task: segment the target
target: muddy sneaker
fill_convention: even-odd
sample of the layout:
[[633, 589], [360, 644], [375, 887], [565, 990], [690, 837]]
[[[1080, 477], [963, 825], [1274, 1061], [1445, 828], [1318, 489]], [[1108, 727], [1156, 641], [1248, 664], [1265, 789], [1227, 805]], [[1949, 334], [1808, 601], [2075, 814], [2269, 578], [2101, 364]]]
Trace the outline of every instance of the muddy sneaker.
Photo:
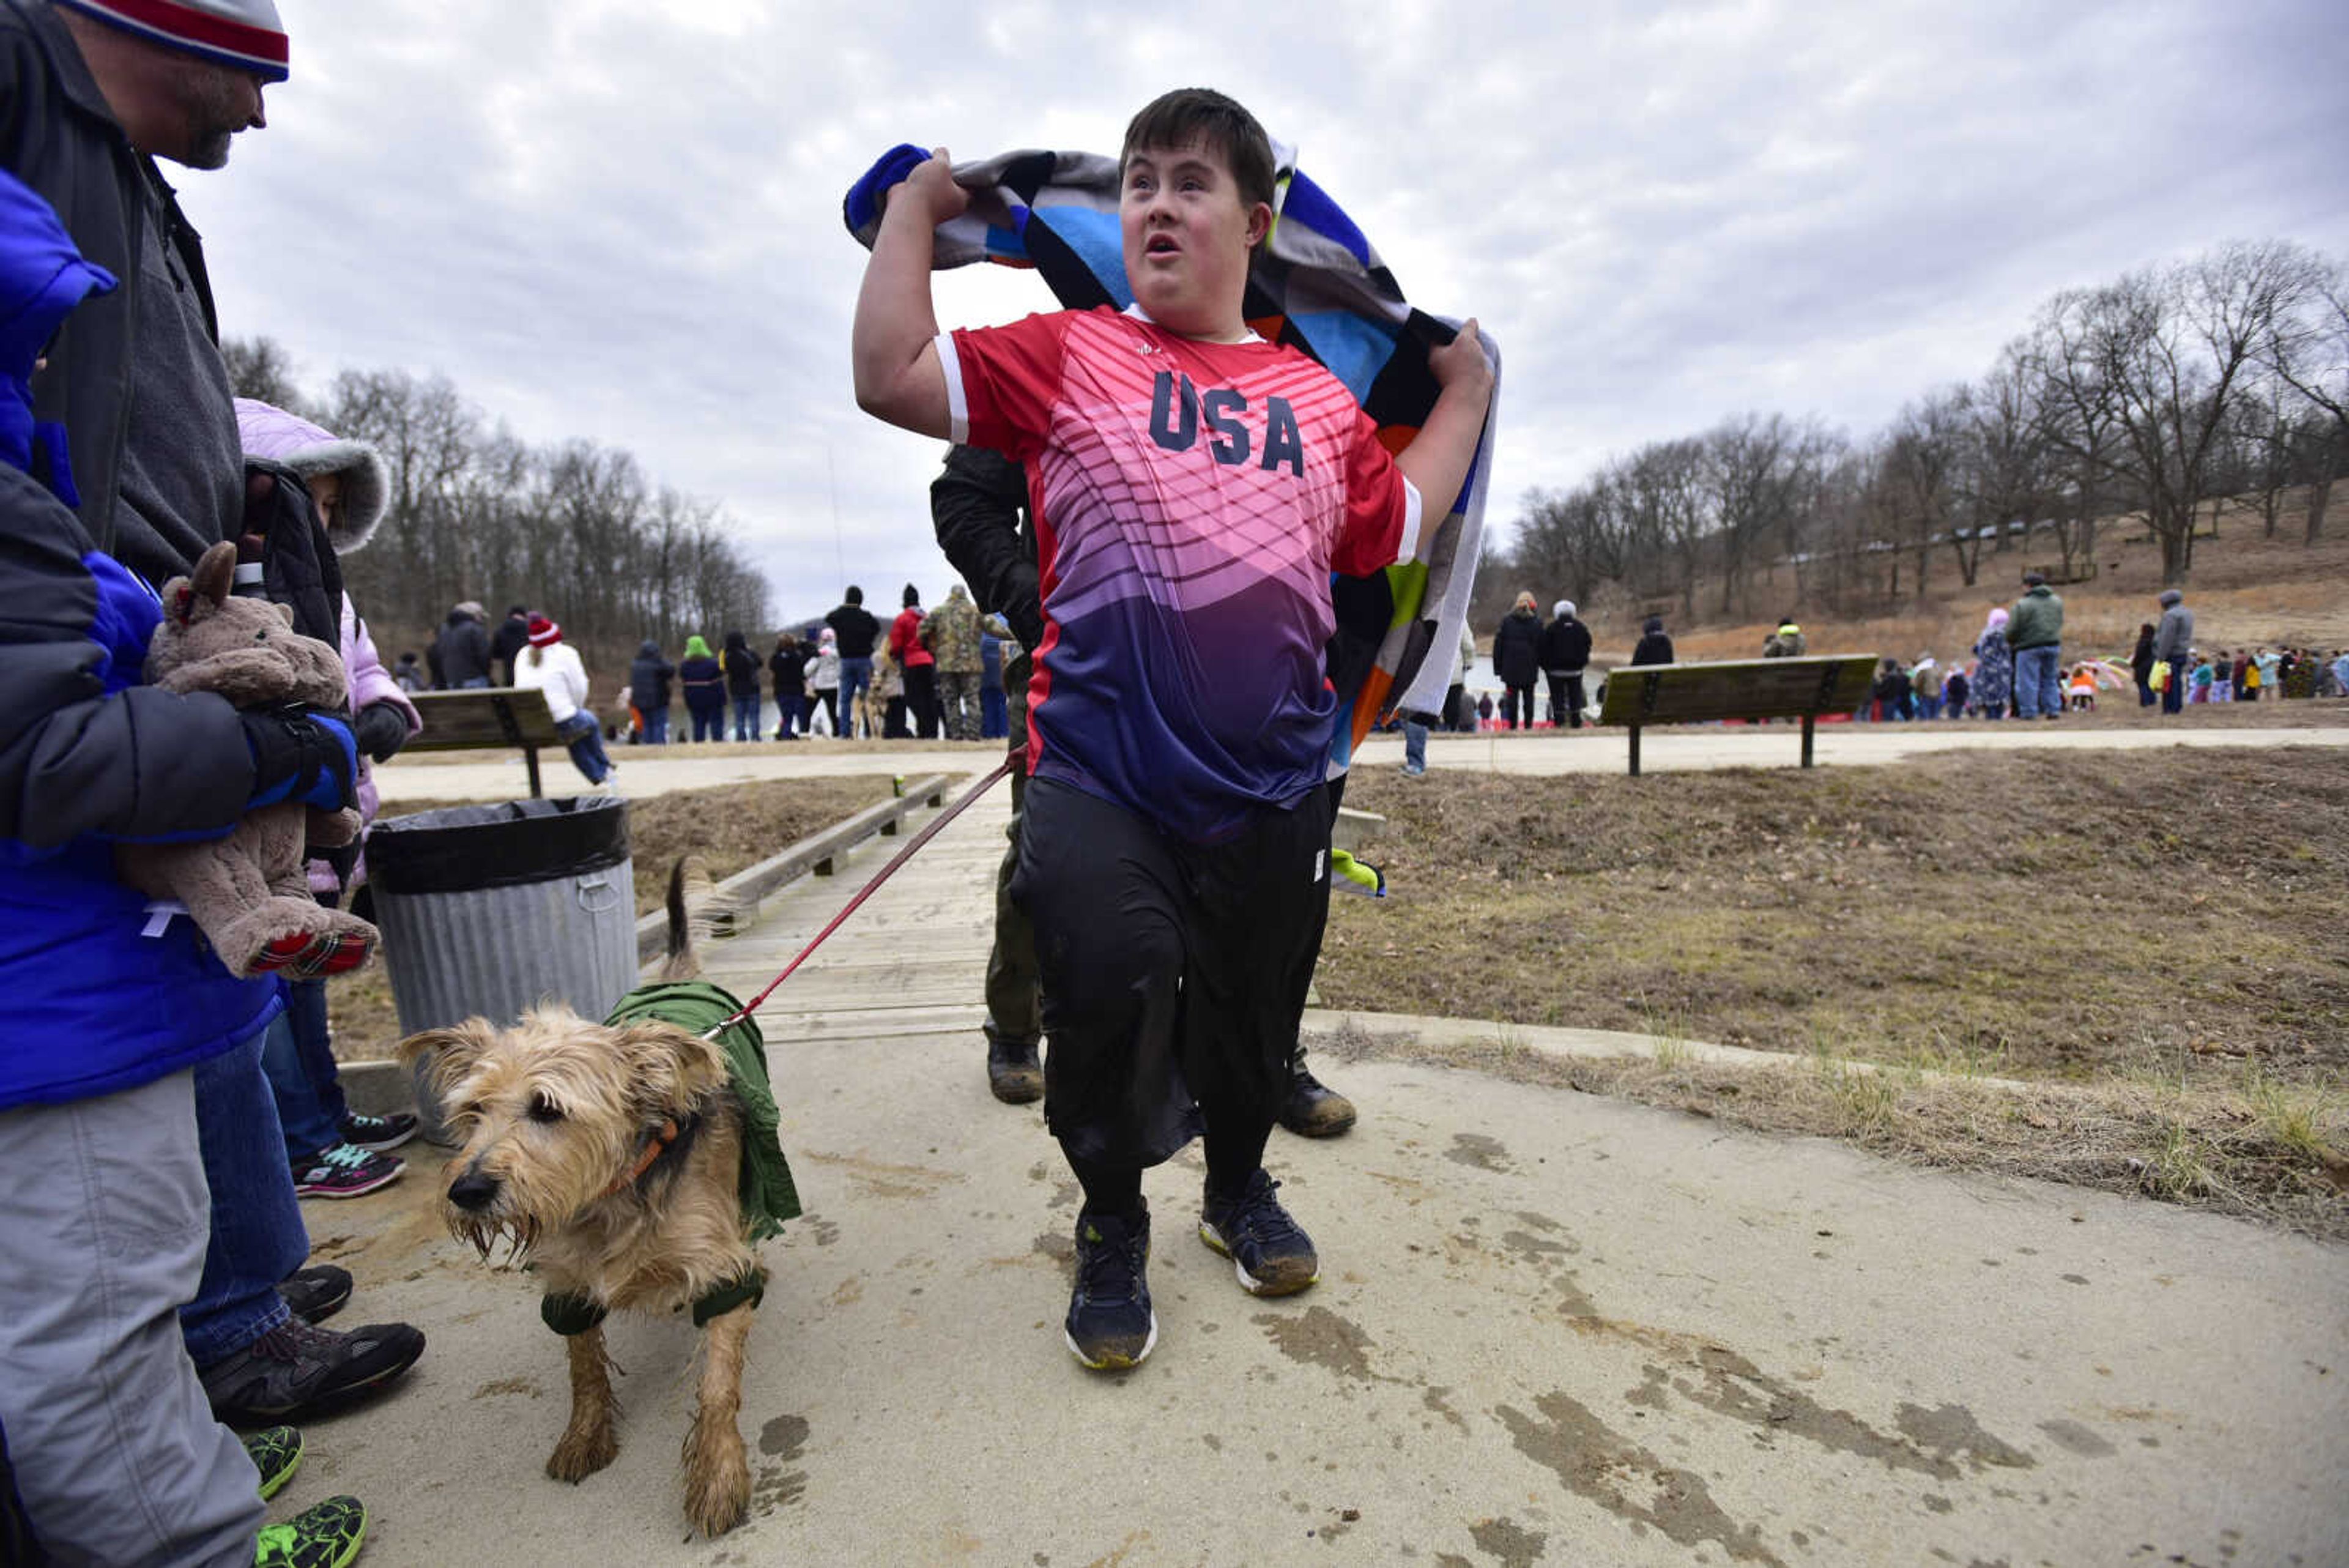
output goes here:
[[1000, 1102], [1016, 1105], [1031, 1103], [1041, 1097], [1046, 1090], [1037, 1044], [1008, 1042], [988, 1037], [988, 1070], [990, 1091]]
[[375, 1153], [384, 1153], [410, 1140], [419, 1129], [419, 1118], [411, 1113], [396, 1113], [388, 1116], [376, 1116], [353, 1113], [345, 1115], [341, 1126], [342, 1142]]
[[1206, 1196], [1199, 1229], [1200, 1239], [1212, 1249], [1233, 1260], [1239, 1283], [1254, 1296], [1281, 1296], [1302, 1291], [1318, 1281], [1318, 1259], [1311, 1241], [1274, 1197], [1278, 1185], [1258, 1168], [1238, 1198], [1220, 1201], [1211, 1190]]
[[419, 1359], [426, 1343], [420, 1331], [406, 1324], [371, 1324], [344, 1334], [312, 1326], [295, 1319], [279, 1326], [241, 1351], [200, 1370], [200, 1378], [217, 1418], [234, 1425], [259, 1425], [289, 1419], [299, 1420], [340, 1408], [361, 1398], [398, 1376]]
[[259, 1496], [265, 1501], [280, 1490], [298, 1468], [304, 1452], [301, 1434], [292, 1427], [279, 1426], [243, 1436], [243, 1445], [259, 1474]]
[[292, 1167], [296, 1197], [333, 1199], [351, 1198], [377, 1190], [400, 1177], [405, 1164], [396, 1157], [373, 1152], [348, 1143], [338, 1143]]
[[1298, 1136], [1319, 1138], [1333, 1137], [1346, 1133], [1356, 1122], [1356, 1108], [1348, 1097], [1321, 1085], [1300, 1061], [1296, 1066], [1278, 1117], [1280, 1126]]
[[1081, 1212], [1076, 1224], [1076, 1279], [1064, 1327], [1065, 1343], [1081, 1365], [1092, 1370], [1123, 1369], [1138, 1366], [1155, 1345], [1156, 1325], [1145, 1276], [1149, 1247], [1149, 1220], [1146, 1203], [1131, 1218]]
[[366, 1509], [355, 1497], [336, 1496], [322, 1501], [285, 1522], [264, 1527], [257, 1535], [254, 1563], [257, 1568], [345, 1568], [357, 1557], [364, 1542], [367, 1525]]
[[352, 1277], [348, 1272], [332, 1265], [318, 1265], [302, 1269], [279, 1283], [277, 1291], [295, 1316], [309, 1324], [316, 1324], [332, 1315], [347, 1303], [352, 1292]]

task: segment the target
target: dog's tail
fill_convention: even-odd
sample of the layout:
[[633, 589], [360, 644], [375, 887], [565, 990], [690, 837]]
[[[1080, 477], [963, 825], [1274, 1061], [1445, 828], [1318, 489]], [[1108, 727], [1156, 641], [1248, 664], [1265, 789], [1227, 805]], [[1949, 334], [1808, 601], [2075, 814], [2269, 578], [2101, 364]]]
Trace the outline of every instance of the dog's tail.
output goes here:
[[696, 942], [717, 935], [719, 928], [717, 888], [698, 857], [684, 856], [673, 864], [667, 894], [667, 933], [666, 957], [659, 977], [662, 981], [679, 981], [698, 978], [701, 970]]

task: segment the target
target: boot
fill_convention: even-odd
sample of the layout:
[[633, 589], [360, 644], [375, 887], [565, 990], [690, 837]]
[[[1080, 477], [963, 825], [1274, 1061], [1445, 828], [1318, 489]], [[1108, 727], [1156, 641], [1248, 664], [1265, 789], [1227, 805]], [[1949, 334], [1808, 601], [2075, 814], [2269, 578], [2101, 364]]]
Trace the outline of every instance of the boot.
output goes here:
[[1334, 1137], [1348, 1132], [1356, 1121], [1356, 1108], [1347, 1097], [1319, 1083], [1299, 1059], [1295, 1064], [1290, 1084], [1278, 1116], [1280, 1125], [1298, 1136], [1318, 1138]]
[[988, 1072], [991, 1093], [1002, 1103], [1017, 1105], [1031, 1103], [1042, 1097], [1045, 1091], [1045, 1082], [1037, 1045], [988, 1038]]

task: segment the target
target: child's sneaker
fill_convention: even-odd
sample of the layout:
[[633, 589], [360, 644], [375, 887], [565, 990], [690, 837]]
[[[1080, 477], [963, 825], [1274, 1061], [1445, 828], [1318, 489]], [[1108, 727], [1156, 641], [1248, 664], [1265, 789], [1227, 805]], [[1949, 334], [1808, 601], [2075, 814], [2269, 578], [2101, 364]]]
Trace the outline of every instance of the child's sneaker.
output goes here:
[[1239, 1282], [1250, 1294], [1278, 1297], [1300, 1292], [1319, 1281], [1318, 1260], [1312, 1242], [1274, 1197], [1278, 1185], [1259, 1167], [1237, 1198], [1220, 1201], [1210, 1189], [1206, 1195], [1198, 1235], [1209, 1247], [1233, 1260]]
[[398, 1179], [404, 1171], [404, 1163], [396, 1157], [376, 1153], [347, 1143], [337, 1143], [292, 1168], [297, 1197], [338, 1199], [354, 1197], [376, 1190]]
[[373, 1152], [383, 1153], [405, 1144], [417, 1134], [419, 1119], [411, 1113], [396, 1113], [387, 1117], [351, 1113], [345, 1116], [341, 1124], [342, 1142]]
[[1149, 1220], [1146, 1204], [1128, 1220], [1104, 1214], [1081, 1213], [1076, 1223], [1075, 1282], [1064, 1327], [1066, 1344], [1081, 1365], [1092, 1370], [1123, 1369], [1140, 1365], [1155, 1345], [1156, 1324], [1145, 1278], [1149, 1244]]
[[288, 1426], [277, 1426], [243, 1436], [242, 1441], [259, 1475], [258, 1492], [262, 1500], [268, 1500], [280, 1490], [298, 1468], [303, 1455], [303, 1439], [297, 1429]]
[[367, 1517], [365, 1507], [354, 1497], [336, 1495], [311, 1507], [287, 1522], [266, 1526], [258, 1533], [254, 1561], [257, 1568], [345, 1568], [358, 1553], [365, 1538]]

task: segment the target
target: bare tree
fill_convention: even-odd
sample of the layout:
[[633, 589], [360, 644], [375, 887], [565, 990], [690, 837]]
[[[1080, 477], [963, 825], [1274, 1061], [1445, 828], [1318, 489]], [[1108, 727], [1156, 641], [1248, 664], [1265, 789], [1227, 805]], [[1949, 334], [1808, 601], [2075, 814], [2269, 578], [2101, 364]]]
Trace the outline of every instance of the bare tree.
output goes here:
[[2332, 483], [2349, 456], [2349, 271], [2338, 261], [2316, 262], [2299, 310], [2279, 313], [2261, 350], [2267, 363], [2280, 379], [2325, 420], [2320, 430], [2302, 430], [2296, 442], [2310, 491], [2304, 540], [2312, 545], [2320, 537]]
[[307, 412], [295, 377], [290, 354], [274, 339], [264, 336], [251, 338], [227, 337], [219, 346], [227, 369], [230, 387], [234, 396], [254, 399], [298, 414]]

